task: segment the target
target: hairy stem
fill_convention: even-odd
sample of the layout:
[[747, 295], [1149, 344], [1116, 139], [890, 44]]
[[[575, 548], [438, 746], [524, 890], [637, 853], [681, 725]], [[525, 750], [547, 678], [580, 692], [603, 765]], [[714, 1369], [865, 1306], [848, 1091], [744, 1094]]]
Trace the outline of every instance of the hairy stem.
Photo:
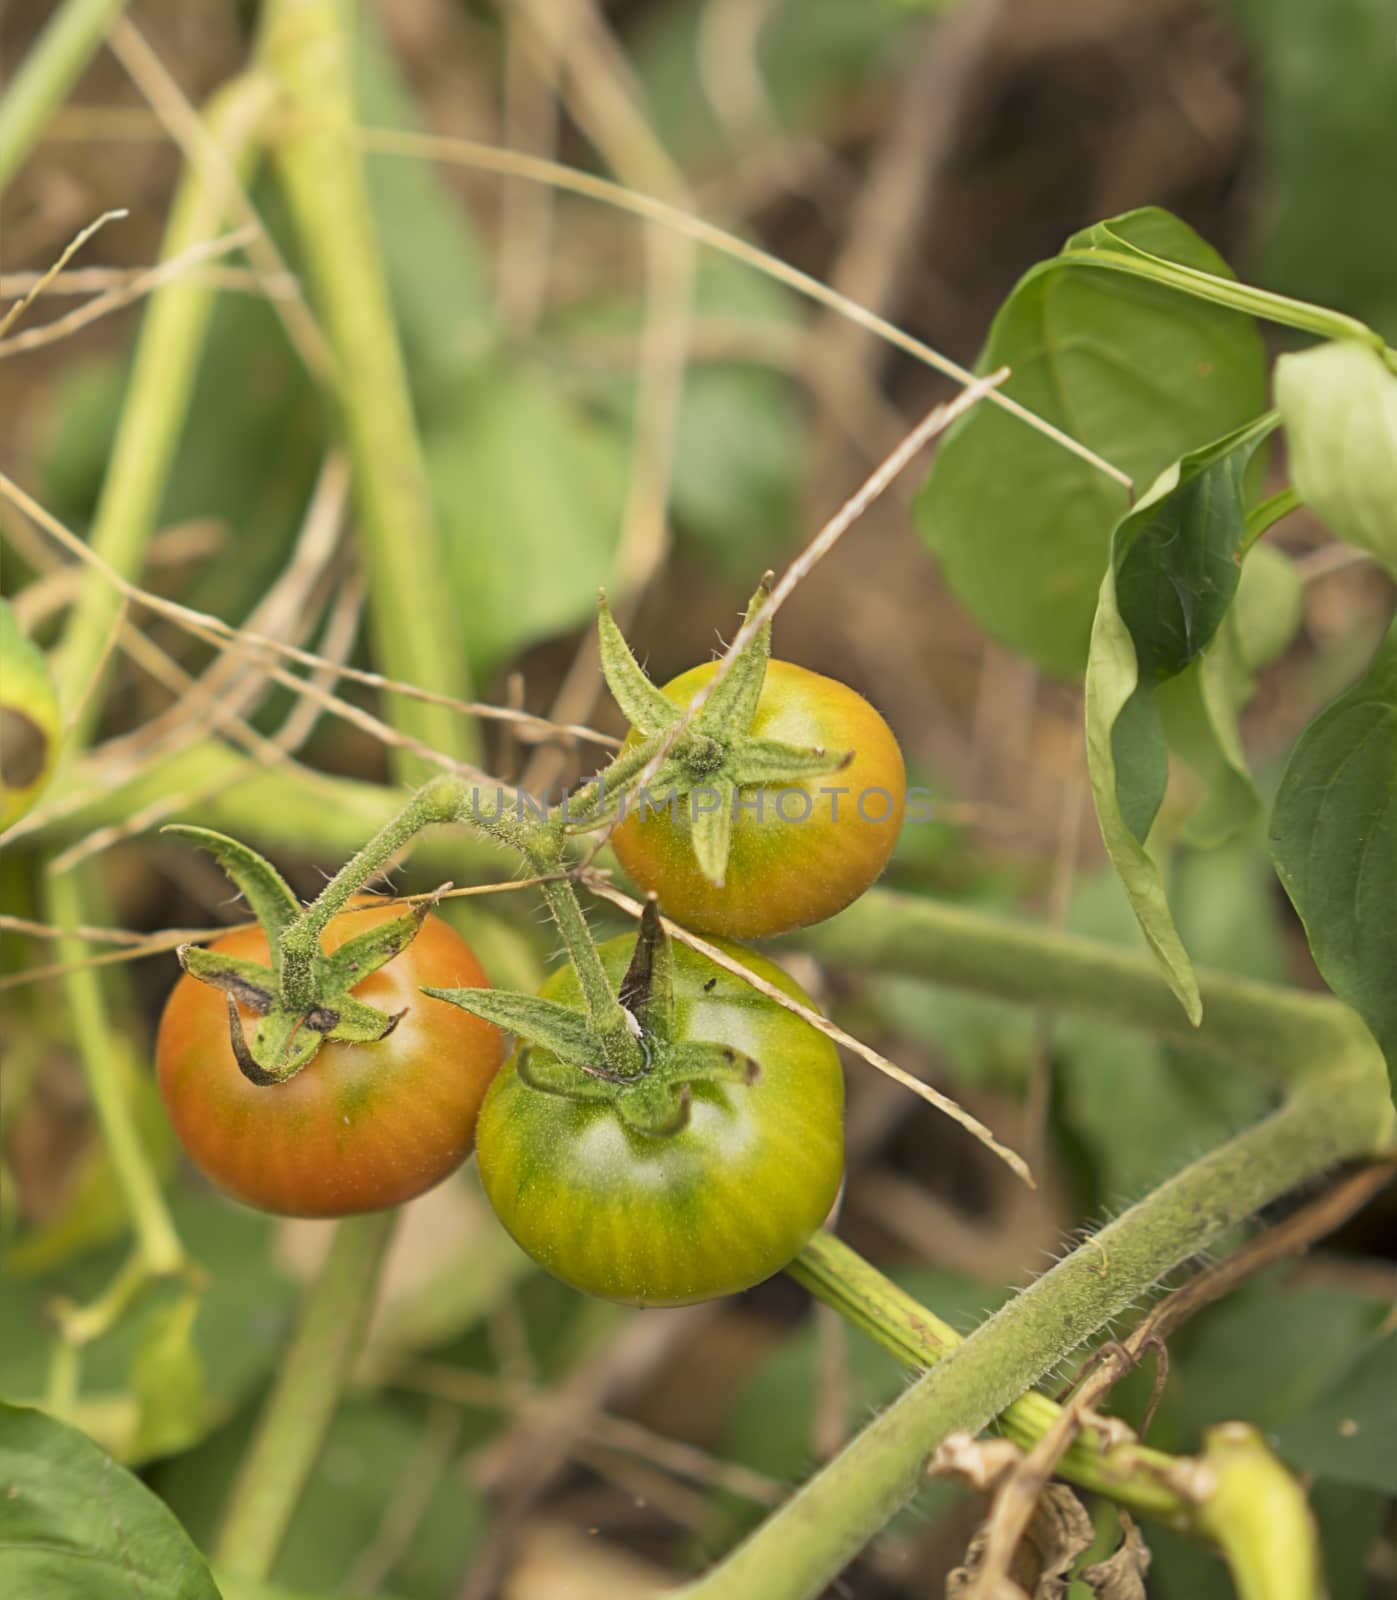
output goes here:
[[330, 921], [366, 884], [382, 871], [415, 835], [430, 825], [457, 820], [467, 808], [465, 785], [459, 780], [440, 776], [427, 784], [348, 861], [281, 938], [282, 999], [290, 1007], [309, 1007], [315, 1000], [313, 977], [320, 936]]
[[213, 1562], [243, 1577], [264, 1578], [270, 1573], [305, 1484], [318, 1459], [337, 1404], [359, 1350], [397, 1213], [390, 1210], [347, 1219], [336, 1224], [330, 1249], [302, 1308], [299, 1321], [249, 1448], [245, 1454], [214, 1547]]
[[[458, 620], [452, 614], [431, 497], [358, 145], [351, 85], [352, 7], [343, 0], [269, 0], [264, 9], [260, 58], [285, 88], [290, 103], [278, 146], [279, 167], [338, 366], [337, 396], [354, 471], [377, 654], [383, 673], [459, 699], [469, 699], [469, 675]], [[478, 750], [474, 723], [443, 705], [404, 701], [397, 706], [396, 724], [404, 733], [447, 755], [470, 760]], [[425, 777], [420, 760], [399, 751], [399, 776]]]
[[[787, 1269], [789, 1275], [911, 1369], [928, 1369], [963, 1342], [963, 1336], [891, 1281], [835, 1236], [818, 1234]], [[1057, 1474], [1081, 1487], [1106, 1494], [1132, 1511], [1168, 1519], [1179, 1527], [1188, 1522], [1192, 1506], [1166, 1479], [1175, 1462], [1169, 1455], [1130, 1441], [1111, 1446], [1089, 1432], [1076, 1439], [1061, 1458]], [[1010, 1404], [997, 1420], [1002, 1433], [1026, 1450], [1033, 1446], [1061, 1416], [1062, 1406], [1032, 1389]]]
[[1286, 1104], [1260, 1124], [1194, 1164], [1150, 1194], [1023, 1291], [950, 1352], [711, 1573], [683, 1591], [686, 1596], [730, 1600], [761, 1593], [765, 1600], [807, 1600], [816, 1595], [916, 1492], [932, 1450], [952, 1431], [979, 1432], [1067, 1355], [1159, 1282], [1164, 1275], [1288, 1189], [1345, 1159], [1373, 1153], [1392, 1138], [1392, 1114], [1379, 1054], [1370, 1044], [1354, 1047], [1349, 1059], [1296, 1086]]
[[101, 44], [110, 24], [124, 8], [126, 0], [68, 0], [52, 17], [15, 72], [0, 99], [0, 188], [4, 187], [23, 161]]

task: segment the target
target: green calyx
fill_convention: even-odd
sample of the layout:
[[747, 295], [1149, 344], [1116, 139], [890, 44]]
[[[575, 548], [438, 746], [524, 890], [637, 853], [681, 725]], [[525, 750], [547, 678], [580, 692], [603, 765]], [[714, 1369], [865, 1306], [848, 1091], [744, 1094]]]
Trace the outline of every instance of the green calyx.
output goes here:
[[[352, 989], [408, 947], [435, 901], [429, 899], [343, 943], [330, 955], [320, 948], [319, 935], [327, 919], [319, 905], [304, 908], [281, 876], [266, 860], [236, 839], [187, 824], [165, 828], [212, 853], [243, 894], [267, 938], [270, 962], [265, 965], [188, 944], [176, 952], [186, 973], [227, 995], [231, 1045], [240, 1069], [250, 1081], [264, 1087], [285, 1081], [309, 1063], [325, 1041], [364, 1043], [379, 1041], [393, 1031], [404, 1013], [389, 1014], [354, 997]], [[256, 1015], [256, 1026], [247, 1029], [239, 1007]]]
[[[612, 694], [639, 740], [605, 777], [612, 801], [639, 785], [651, 760], [659, 761], [644, 786], [648, 803], [667, 808], [676, 796], [691, 821], [694, 854], [704, 875], [718, 887], [725, 881], [735, 815], [744, 789], [788, 787], [842, 769], [853, 755], [757, 737], [752, 731], [770, 654], [771, 622], [765, 621], [737, 654], [693, 716], [652, 683], [622, 635], [602, 594], [599, 599], [599, 637], [602, 668]], [[749, 620], [769, 596], [773, 574], [767, 573], [749, 602], [745, 617]], [[648, 759], [637, 759], [636, 751], [648, 751]]]
[[661, 923], [655, 896], [650, 896], [642, 917], [634, 954], [616, 995], [639, 1049], [639, 1062], [628, 1071], [609, 1064], [607, 1043], [581, 1011], [549, 999], [493, 989], [423, 989], [427, 995], [454, 1004], [514, 1034], [521, 1043], [514, 1068], [529, 1088], [581, 1102], [609, 1105], [630, 1132], [656, 1139], [675, 1135], [687, 1125], [696, 1084], [748, 1085], [761, 1075], [756, 1061], [724, 1044], [675, 1038], [672, 945]]

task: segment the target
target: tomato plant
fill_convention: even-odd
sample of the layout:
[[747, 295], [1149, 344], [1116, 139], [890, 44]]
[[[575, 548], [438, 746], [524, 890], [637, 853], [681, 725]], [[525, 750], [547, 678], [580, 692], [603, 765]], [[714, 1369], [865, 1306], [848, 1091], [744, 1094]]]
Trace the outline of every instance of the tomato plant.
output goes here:
[[[331, 1217], [392, 1207], [421, 1194], [454, 1170], [470, 1151], [479, 1107], [502, 1056], [499, 1032], [485, 1021], [424, 998], [421, 985], [487, 982], [469, 945], [438, 917], [428, 916], [408, 948], [354, 986], [356, 997], [402, 1016], [387, 1038], [366, 1043], [325, 1042], [310, 1063], [283, 1083], [261, 1084], [248, 1080], [231, 1047], [228, 1001], [217, 989], [186, 974], [179, 979], [163, 1011], [157, 1039], [157, 1070], [161, 1092], [178, 1135], [195, 1164], [216, 1184], [250, 1205], [290, 1216]], [[323, 937], [327, 954], [398, 915], [398, 907], [352, 908], [331, 921]], [[246, 961], [266, 961], [269, 941], [260, 928], [232, 933], [212, 945], [211, 954]], [[239, 1004], [239, 1022], [252, 1023], [256, 1013]]]
[[[674, 1125], [645, 1132], [616, 1098], [579, 1098], [543, 1085], [557, 1059], [535, 1044], [524, 1042], [494, 1083], [482, 1108], [477, 1151], [481, 1179], [495, 1212], [519, 1244], [551, 1272], [579, 1289], [605, 1298], [649, 1305], [674, 1305], [733, 1293], [757, 1283], [786, 1265], [827, 1216], [841, 1182], [843, 1082], [837, 1053], [828, 1039], [806, 1022], [687, 946], [673, 949], [673, 1046], [714, 1045], [753, 1063], [752, 1076], [693, 1078], [682, 1089]], [[722, 949], [797, 1000], [807, 998], [777, 966], [751, 951], [724, 944]], [[581, 998], [576, 971], [569, 965], [550, 977], [542, 997], [574, 1008]], [[607, 976], [620, 983], [636, 943], [624, 935], [600, 947]]]
[[[842, 0], [503, 7], [410, 7], [311, 0], [227, 6], [187, 60], [159, 5], [55, 0], [0, 102], [0, 187], [19, 225], [0, 291], [7, 429], [0, 533], [0, 933], [0, 1397], [0, 1566], [0, 1593], [390, 1593], [404, 1600], [612, 1584], [623, 1539], [649, 1563], [636, 1582], [697, 1600], [1002, 1591], [1035, 1553], [1076, 1586], [1215, 1598], [1227, 1567], [1247, 1600], [1367, 1600], [1392, 1564], [1397, 1354], [1388, 1287], [1397, 1124], [1397, 348], [1397, 120], [1388, 0], [1228, 0], [1058, 8], [1028, 31], [992, 5]], [[571, 639], [605, 580], [675, 668], [704, 660], [734, 589], [777, 561], [722, 660], [651, 683], [602, 604], [599, 659], [631, 737], [591, 727], [594, 653]], [[777, 1003], [800, 992], [759, 957], [669, 946], [676, 939], [777, 933], [854, 1056], [841, 1228], [823, 1225], [845, 1159], [833, 1048]], [[897, 682], [897, 732], [949, 801], [932, 835], [886, 723], [849, 688]], [[206, 867], [152, 837], [165, 824], [224, 864], [262, 933], [224, 937]], [[311, 1280], [283, 1272], [282, 1225], [253, 1206], [337, 1216]], [[127, 973], [193, 925], [150, 1073], [151, 989]], [[445, 880], [473, 894], [470, 928], [498, 988], [427, 917]], [[393, 1206], [461, 1159], [475, 1119], [483, 1175], [400, 1220]], [[735, 1291], [779, 1268], [790, 1281], [692, 1316], [625, 1310]], [[464, 82], [501, 115], [458, 140], [442, 97]], [[843, 1574], [913, 1495], [922, 1532]], [[333, 870], [309, 903], [255, 849]], [[597, 949], [590, 916], [640, 913], [639, 938]], [[370, 916], [355, 897], [392, 870], [409, 894]], [[568, 1435], [537, 1451], [536, 1410], [560, 1394]], [[171, 82], [201, 97], [194, 145], [171, 112]], [[951, 1498], [992, 1484], [980, 1535]], [[608, 881], [610, 836], [646, 907]], [[873, 888], [902, 822], [899, 888]], [[275, 226], [271, 243], [229, 204], [244, 193]], [[1132, 208], [1082, 227], [1092, 193]], [[800, 611], [777, 663], [772, 622]]]

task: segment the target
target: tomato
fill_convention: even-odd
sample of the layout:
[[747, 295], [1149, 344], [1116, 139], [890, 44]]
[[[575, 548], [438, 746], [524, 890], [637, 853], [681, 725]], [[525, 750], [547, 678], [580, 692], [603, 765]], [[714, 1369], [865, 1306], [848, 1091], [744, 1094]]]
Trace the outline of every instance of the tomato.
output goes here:
[[[658, 896], [664, 913], [694, 930], [738, 938], [761, 938], [820, 921], [856, 900], [882, 872], [898, 839], [906, 796], [906, 773], [898, 742], [879, 712], [848, 686], [788, 662], [770, 660], [750, 732], [754, 738], [854, 752], [851, 761], [840, 771], [796, 780], [780, 787], [740, 791], [724, 884], [716, 885], [701, 872], [689, 838], [695, 796], [644, 807], [635, 793], [626, 797], [627, 813], [611, 834], [612, 847], [633, 882]], [[712, 676], [718, 663], [710, 661], [683, 674], [662, 687], [666, 697], [684, 707]]]
[[[282, 1083], [259, 1087], [243, 1076], [232, 1051], [226, 995], [186, 974], [173, 989], [159, 1024], [156, 1059], [160, 1088], [172, 1122], [194, 1163], [221, 1188], [254, 1207], [288, 1216], [335, 1217], [396, 1206], [426, 1191], [454, 1170], [469, 1153], [481, 1101], [502, 1060], [502, 1038], [495, 1026], [419, 994], [420, 985], [486, 985], [487, 979], [469, 946], [441, 919], [428, 915], [408, 948], [355, 987], [355, 996], [390, 1013], [407, 1010], [392, 1033], [374, 1044], [326, 1042], [307, 1066]], [[401, 906], [371, 906], [345, 911], [331, 921], [321, 942], [327, 953], [370, 927], [401, 915]], [[219, 953], [265, 964], [269, 955], [265, 934], [255, 929], [228, 934], [211, 947]], [[245, 1024], [256, 1023], [251, 1012], [241, 1011]]]
[[[633, 1132], [610, 1104], [578, 1100], [533, 1087], [519, 1073], [523, 1046], [496, 1078], [481, 1110], [476, 1156], [484, 1189], [501, 1222], [526, 1252], [565, 1283], [602, 1298], [644, 1305], [676, 1305], [735, 1293], [777, 1272], [792, 1259], [829, 1214], [841, 1182], [843, 1082], [837, 1052], [828, 1037], [707, 959], [677, 943], [673, 948], [674, 1040], [723, 1044], [754, 1059], [760, 1071], [754, 1082], [694, 1083], [687, 1122], [676, 1132], [658, 1135]], [[809, 1000], [778, 967], [753, 952], [726, 943], [721, 948], [796, 999]], [[634, 949], [634, 939], [624, 935], [599, 948], [608, 975], [618, 984]], [[551, 975], [542, 996], [581, 1008], [580, 988], [570, 966]]]

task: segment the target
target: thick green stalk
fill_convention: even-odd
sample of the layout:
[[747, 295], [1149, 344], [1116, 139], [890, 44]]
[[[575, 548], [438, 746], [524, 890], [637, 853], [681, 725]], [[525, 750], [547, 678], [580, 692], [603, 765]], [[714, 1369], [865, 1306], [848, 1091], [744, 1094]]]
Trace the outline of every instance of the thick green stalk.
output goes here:
[[[910, 1368], [925, 1370], [941, 1360], [965, 1338], [831, 1234], [819, 1234], [786, 1270], [796, 1281]], [[1135, 1442], [1108, 1445], [1094, 1434], [1085, 1434], [1073, 1442], [1059, 1462], [1058, 1475], [1084, 1488], [1106, 1494], [1136, 1513], [1166, 1518], [1179, 1527], [1189, 1522], [1192, 1507], [1167, 1479], [1175, 1459]], [[1014, 1401], [997, 1420], [1004, 1434], [1027, 1451], [1045, 1434], [1061, 1414], [1061, 1407], [1046, 1396], [1031, 1390]]]
[[931, 1452], [953, 1431], [979, 1432], [1080, 1344], [1131, 1306], [1166, 1274], [1284, 1192], [1340, 1162], [1379, 1150], [1392, 1139], [1392, 1110], [1378, 1052], [1362, 1042], [1353, 1045], [1349, 1059], [1296, 1086], [1286, 1104], [1262, 1123], [1200, 1160], [1151, 1193], [1004, 1306], [920, 1379], [713, 1571], [681, 1592], [691, 1600], [812, 1600], [917, 1491]]
[[[288, 104], [278, 146], [279, 167], [338, 366], [337, 396], [354, 472], [363, 553], [373, 602], [371, 619], [378, 661], [384, 674], [467, 700], [469, 679], [459, 620], [453, 615], [430, 492], [355, 131], [350, 62], [353, 10], [349, 0], [266, 0], [260, 58], [285, 88]], [[478, 750], [473, 723], [446, 707], [403, 700], [395, 708], [395, 723], [403, 732], [447, 755], [470, 760]], [[403, 754], [398, 774], [412, 782], [428, 775], [421, 761]]]
[[391, 1210], [350, 1218], [336, 1224], [331, 1247], [304, 1304], [291, 1345], [281, 1363], [254, 1438], [243, 1459], [213, 1551], [213, 1562], [241, 1576], [264, 1579], [270, 1572], [306, 1482], [317, 1461], [341, 1393], [357, 1357], [397, 1213]]
[[4, 187], [23, 161], [99, 47], [109, 27], [124, 8], [126, 0], [69, 0], [52, 17], [12, 76], [0, 102], [0, 190]]
[[[368, 834], [390, 822], [402, 806], [404, 794], [398, 787], [323, 773], [310, 774], [293, 763], [265, 766], [224, 744], [208, 741], [158, 757], [124, 781], [94, 788], [86, 802], [68, 814], [43, 825], [30, 837], [43, 847], [61, 848], [108, 826], [116, 826], [170, 798], [184, 801], [167, 819], [210, 827], [243, 839], [270, 856], [287, 853], [327, 862], [352, 856]], [[504, 877], [509, 861], [495, 844], [458, 834], [424, 837], [415, 860], [426, 862], [430, 870], [468, 882]], [[62, 798], [65, 785], [85, 783], [81, 766], [61, 774], [45, 800]]]
[[1198, 973], [1204, 1018], [1196, 1030], [1188, 1022], [1152, 958], [1040, 925], [876, 888], [834, 919], [791, 935], [786, 942], [846, 968], [919, 977], [933, 983], [979, 991], [1003, 1000], [1097, 1018], [1260, 1067], [1283, 1079], [1321, 1069], [1362, 1030], [1352, 1012], [1329, 996], [1305, 993], [1209, 970]]
[[[138, 1255], [149, 1275], [175, 1272], [183, 1265], [183, 1252], [164, 1201], [157, 1177], [147, 1157], [129, 1104], [117, 1078], [111, 1040], [111, 1025], [98, 973], [77, 966], [62, 977], [64, 993], [88, 1090], [116, 1180], [135, 1232]], [[44, 878], [47, 917], [58, 927], [75, 927], [85, 920], [81, 890], [75, 874]], [[74, 937], [58, 940], [55, 955], [60, 962], [80, 962], [89, 946]]]
[[[185, 276], [166, 285], [153, 296], [142, 325], [118, 429], [90, 536], [91, 548], [120, 573], [134, 579], [143, 563], [183, 427], [216, 291]], [[100, 708], [100, 697], [90, 690], [118, 616], [122, 600], [101, 572], [88, 569], [59, 654], [60, 687], [68, 710], [86, 693], [69, 748], [85, 743]], [[263, 77], [249, 76], [234, 81], [210, 100], [207, 127], [242, 179], [250, 172], [273, 99], [273, 89]], [[185, 172], [174, 199], [162, 247], [165, 260], [216, 234], [226, 214], [225, 200], [197, 170]]]

